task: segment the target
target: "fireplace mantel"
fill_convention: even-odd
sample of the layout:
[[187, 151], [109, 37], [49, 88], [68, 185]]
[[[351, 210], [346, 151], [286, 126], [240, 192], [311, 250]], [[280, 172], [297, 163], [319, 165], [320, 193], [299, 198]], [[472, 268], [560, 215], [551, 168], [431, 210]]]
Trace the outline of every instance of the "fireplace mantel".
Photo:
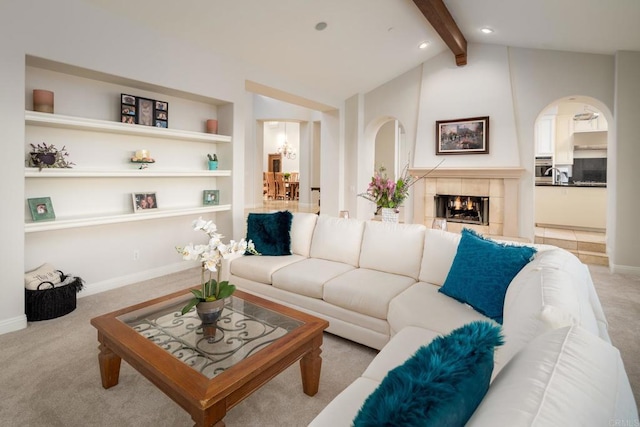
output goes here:
[[499, 168], [439, 168], [435, 169], [431, 168], [410, 168], [409, 173], [413, 176], [420, 177], [428, 173], [428, 178], [461, 178], [484, 179], [519, 179], [525, 171], [525, 168], [515, 167], [503, 167]]
[[[465, 196], [491, 196], [490, 202], [491, 210], [489, 226], [477, 230], [485, 234], [518, 237], [519, 233], [518, 215], [519, 201], [519, 182], [526, 169], [519, 167], [470, 168], [426, 168], [410, 168], [409, 172], [412, 176], [425, 178], [417, 181], [414, 185], [414, 202], [413, 206], [414, 222], [424, 224], [430, 228], [434, 213], [434, 206], [433, 199], [439, 188], [459, 188]], [[446, 191], [445, 194], [462, 194], [460, 193]], [[494, 218], [493, 224], [490, 219]]]

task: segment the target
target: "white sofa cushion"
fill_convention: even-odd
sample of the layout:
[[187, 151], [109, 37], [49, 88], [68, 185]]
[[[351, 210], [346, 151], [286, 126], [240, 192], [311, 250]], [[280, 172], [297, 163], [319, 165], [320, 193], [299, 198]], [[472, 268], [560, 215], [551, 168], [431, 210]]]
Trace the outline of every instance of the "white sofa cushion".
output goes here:
[[619, 422], [623, 425], [638, 425], [638, 413], [618, 349], [577, 325], [550, 331], [536, 338], [520, 351], [496, 377], [487, 394], [466, 426], [484, 426], [503, 425], [507, 419], [509, 426], [609, 426]]
[[389, 305], [388, 319], [392, 335], [408, 326], [418, 326], [440, 334], [448, 334], [453, 330], [468, 323], [479, 320], [493, 322], [492, 320], [478, 312], [468, 305], [460, 302], [443, 294], [438, 292], [439, 286], [422, 282], [418, 282], [394, 298]]
[[419, 281], [430, 283], [440, 286], [442, 286], [446, 279], [456, 254], [458, 245], [461, 238], [460, 234], [453, 233], [440, 230], [427, 229], [425, 233], [424, 246], [422, 259], [419, 276]]
[[340, 307], [380, 319], [387, 319], [389, 302], [397, 295], [415, 283], [415, 280], [409, 277], [367, 269], [359, 268], [343, 274], [325, 283], [323, 300]]
[[289, 291], [298, 294], [321, 299], [323, 296], [323, 289], [324, 283], [342, 274], [355, 268], [348, 264], [314, 258], [310, 258], [286, 266], [273, 273], [272, 278], [272, 285], [277, 288]]
[[362, 238], [364, 228], [364, 222], [356, 219], [347, 219], [331, 217], [322, 214], [317, 220], [310, 249], [310, 257], [317, 258], [346, 263], [358, 268]]
[[309, 427], [344, 427], [353, 425], [353, 421], [363, 403], [370, 394], [373, 393], [380, 383], [371, 379], [360, 377], [352, 383], [329, 403], [322, 411], [309, 425]]
[[422, 345], [427, 345], [435, 338], [441, 334], [420, 327], [410, 326], [404, 328], [394, 336], [373, 360], [361, 376], [378, 382], [382, 381], [389, 371], [401, 365], [415, 353]]
[[[495, 373], [499, 371], [510, 358], [535, 337], [553, 328], [575, 324], [580, 325], [595, 335], [599, 335], [600, 329], [590, 302], [588, 287], [583, 278], [585, 266], [573, 255], [561, 249], [555, 249], [542, 252], [536, 255], [535, 259], [522, 269], [510, 284], [505, 297], [503, 331], [505, 338], [505, 344], [496, 354], [497, 367]], [[555, 268], [559, 264], [563, 264], [562, 270]]]
[[231, 275], [238, 276], [250, 280], [266, 284], [272, 284], [272, 274], [281, 268], [294, 263], [306, 259], [299, 255], [271, 256], [246, 255], [232, 260], [230, 267], [230, 271]]
[[293, 216], [290, 233], [291, 239], [291, 250], [292, 254], [297, 254], [305, 257], [309, 257], [312, 237], [317, 221], [318, 215], [311, 213], [295, 212]]
[[424, 233], [426, 229], [423, 225], [413, 224], [401, 224], [376, 221], [367, 221], [365, 225], [360, 255], [359, 266], [365, 268], [408, 276], [417, 280], [420, 268], [424, 243]]

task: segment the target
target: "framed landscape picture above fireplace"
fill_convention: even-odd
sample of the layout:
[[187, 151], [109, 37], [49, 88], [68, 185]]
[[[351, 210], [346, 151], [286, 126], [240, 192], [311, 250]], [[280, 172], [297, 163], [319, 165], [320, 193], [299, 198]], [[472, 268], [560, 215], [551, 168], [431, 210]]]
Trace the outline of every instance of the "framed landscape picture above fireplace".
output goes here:
[[436, 155], [459, 154], [489, 154], [489, 116], [463, 119], [436, 121]]

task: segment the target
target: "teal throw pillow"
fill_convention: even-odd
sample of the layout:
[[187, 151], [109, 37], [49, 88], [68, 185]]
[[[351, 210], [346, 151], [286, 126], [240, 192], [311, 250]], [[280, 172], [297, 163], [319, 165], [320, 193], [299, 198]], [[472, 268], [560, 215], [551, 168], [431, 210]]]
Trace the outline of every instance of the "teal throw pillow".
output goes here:
[[537, 249], [528, 246], [508, 245], [486, 239], [469, 229], [463, 229], [462, 234], [453, 263], [446, 279], [439, 291], [444, 294], [469, 305], [479, 312], [501, 324], [503, 320], [503, 311], [504, 301], [507, 289], [512, 280], [523, 267], [533, 259]]
[[[265, 256], [276, 256], [291, 255], [291, 239], [290, 232], [293, 215], [288, 211], [281, 211], [272, 213], [249, 213], [247, 223], [247, 240], [251, 240], [254, 244], [257, 252]], [[251, 255], [247, 251], [244, 255]]]
[[424, 426], [453, 427], [464, 426], [479, 404], [488, 390], [494, 363], [494, 347], [502, 345], [501, 327], [486, 321], [476, 321], [455, 330], [448, 335], [435, 338], [429, 345], [423, 346], [403, 364], [390, 371], [378, 387], [365, 401], [353, 422], [354, 427], [408, 426], [415, 427]]

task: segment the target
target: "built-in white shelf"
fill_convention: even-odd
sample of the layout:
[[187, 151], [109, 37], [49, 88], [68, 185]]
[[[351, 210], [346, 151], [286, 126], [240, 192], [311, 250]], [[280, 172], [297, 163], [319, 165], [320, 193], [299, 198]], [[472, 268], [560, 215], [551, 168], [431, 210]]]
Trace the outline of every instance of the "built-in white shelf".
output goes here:
[[32, 222], [25, 223], [25, 233], [30, 233], [55, 230], [85, 227], [109, 224], [113, 224], [138, 221], [144, 221], [153, 219], [202, 214], [214, 212], [229, 211], [232, 205], [223, 205], [207, 206], [194, 208], [176, 209], [159, 209], [146, 212], [114, 215], [68, 218], [57, 219], [52, 221]]
[[113, 170], [101, 169], [77, 168], [44, 168], [40, 170], [37, 168], [25, 168], [25, 177], [28, 178], [146, 178], [169, 177], [227, 177], [231, 176], [231, 170], [155, 170], [151, 167], [147, 169]]
[[25, 113], [25, 124], [30, 125], [79, 130], [98, 131], [126, 135], [131, 135], [144, 136], [167, 139], [210, 143], [220, 143], [231, 142], [231, 137], [225, 135], [211, 134], [173, 129], [162, 128], [86, 118], [37, 112], [27, 110]]

